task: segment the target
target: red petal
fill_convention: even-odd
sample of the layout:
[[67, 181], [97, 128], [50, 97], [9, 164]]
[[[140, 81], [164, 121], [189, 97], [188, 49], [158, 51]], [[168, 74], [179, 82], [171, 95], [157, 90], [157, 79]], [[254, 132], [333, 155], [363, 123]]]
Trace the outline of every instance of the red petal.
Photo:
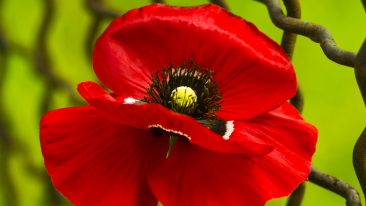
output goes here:
[[98, 110], [111, 119], [117, 122], [141, 129], [159, 128], [172, 133], [187, 137], [190, 142], [215, 151], [227, 153], [239, 153], [250, 156], [255, 155], [264, 155], [271, 151], [274, 148], [266, 142], [256, 138], [254, 136], [247, 138], [239, 138], [243, 135], [237, 134], [235, 131], [229, 140], [226, 140], [221, 136], [213, 132], [199, 123], [191, 117], [182, 114], [176, 113], [158, 104], [125, 104], [119, 100], [114, 99], [97, 84], [92, 82], [86, 82], [80, 84], [78, 88], [79, 91], [89, 104], [93, 106]]
[[156, 138], [149, 132], [135, 129], [114, 123], [105, 118], [90, 106], [55, 110], [45, 115], [41, 122], [41, 145], [46, 167], [55, 187], [77, 206], [98, 206], [102, 205], [115, 206], [125, 205], [134, 206], [146, 205], [156, 206], [157, 200], [152, 194], [146, 180], [146, 173], [165, 159], [168, 146], [168, 140], [164, 138]]
[[317, 132], [315, 128], [301, 120], [287, 104], [263, 117], [259, 117], [250, 123], [246, 123], [246, 134], [255, 135], [273, 142], [275, 150], [265, 156], [245, 158], [241, 155], [217, 153], [182, 142], [176, 143], [168, 160], [159, 167], [149, 174], [149, 183], [154, 193], [164, 206], [199, 206], [203, 205], [218, 206], [224, 205], [237, 206], [247, 205], [254, 206], [262, 206], [270, 199], [287, 195], [303, 181], [307, 179], [310, 169], [310, 161], [314, 151]]
[[318, 133], [316, 128], [303, 120], [303, 119], [294, 107], [289, 103], [287, 102], [276, 109], [264, 115], [259, 116], [242, 125], [255, 132], [264, 139], [274, 145], [276, 149], [287, 156], [292, 157], [301, 158], [304, 163], [310, 165], [311, 158], [315, 151], [315, 147]]
[[101, 81], [110, 88], [124, 97], [129, 96], [139, 99], [147, 95], [145, 90], [151, 81], [151, 74], [170, 65], [178, 66], [192, 59], [200, 66], [214, 71], [214, 78], [218, 83], [224, 102], [221, 110], [218, 114], [223, 120], [231, 120], [248, 119], [277, 107], [295, 94], [296, 82], [293, 68], [286, 55], [278, 45], [259, 31], [251, 24], [215, 5], [208, 5], [187, 8], [179, 7], [171, 7], [163, 5], [152, 5], [139, 9], [132, 10], [123, 16], [115, 20], [98, 40], [94, 51], [93, 62], [94, 70]]

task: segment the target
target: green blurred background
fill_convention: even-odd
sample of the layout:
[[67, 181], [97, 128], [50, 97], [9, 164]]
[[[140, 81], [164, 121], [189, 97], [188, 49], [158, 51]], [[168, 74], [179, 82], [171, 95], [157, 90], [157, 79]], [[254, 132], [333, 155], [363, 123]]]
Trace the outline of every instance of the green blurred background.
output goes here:
[[[39, 142], [39, 119], [46, 110], [74, 105], [76, 101], [70, 101], [69, 94], [62, 81], [61, 86], [55, 86], [44, 76], [50, 77], [35, 60], [45, 50], [49, 58], [49, 67], [58, 79], [62, 79], [74, 89], [80, 81], [95, 80], [87, 47], [87, 38], [95, 17], [86, 7], [84, 1], [68, 0], [56, 0], [48, 35], [39, 39], [39, 30], [47, 10], [45, 0], [0, 0], [0, 30], [7, 40], [8, 49], [0, 53], [0, 119], [3, 127], [0, 127], [0, 206], [18, 206], [68, 205], [67, 201], [63, 200], [53, 190], [45, 173]], [[293, 60], [299, 82], [304, 92], [305, 100], [304, 117], [319, 128], [319, 138], [313, 164], [316, 168], [348, 182], [360, 190], [352, 165], [352, 153], [353, 145], [366, 124], [366, 113], [357, 87], [352, 68], [339, 65], [327, 59], [318, 45], [306, 38], [299, 36]], [[357, 51], [366, 35], [366, 15], [359, 0], [322, 0], [307, 0], [302, 3], [302, 19], [320, 24], [328, 28], [341, 48], [355, 52]], [[228, 4], [232, 12], [254, 23], [267, 35], [280, 42], [282, 31], [275, 27], [271, 22], [265, 6], [253, 0], [227, 0]], [[345, 205], [344, 199], [311, 183], [306, 183], [307, 189], [303, 205], [327, 205], [338, 206]], [[115, 10], [121, 14], [127, 10], [149, 4], [147, 0], [105, 0], [104, 5]], [[208, 3], [203, 0], [169, 0], [167, 4], [184, 6]], [[284, 205], [287, 199], [283, 198], [266, 204], [271, 206]], [[103, 20], [99, 33], [108, 25], [109, 20]]]

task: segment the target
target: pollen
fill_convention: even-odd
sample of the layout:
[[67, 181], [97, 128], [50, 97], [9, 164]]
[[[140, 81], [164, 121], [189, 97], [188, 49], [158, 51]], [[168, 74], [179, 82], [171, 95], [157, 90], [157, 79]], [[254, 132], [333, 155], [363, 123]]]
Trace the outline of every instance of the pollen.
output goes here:
[[171, 99], [172, 103], [173, 103], [180, 107], [190, 107], [194, 106], [195, 103], [196, 105], [197, 100], [197, 96], [195, 92], [192, 88], [185, 86], [182, 86], [178, 87], [171, 92]]
[[144, 97], [140, 102], [149, 103], [155, 103], [160, 104], [173, 111], [178, 113], [185, 114], [197, 119], [216, 119], [215, 111], [220, 110], [221, 98], [221, 94], [219, 93], [218, 86], [213, 77], [213, 71], [208, 69], [204, 69], [192, 61], [189, 62], [184, 63], [179, 67], [175, 67], [172, 65], [159, 71], [157, 71], [155, 75], [152, 75], [152, 80], [150, 85], [146, 89], [149, 96]]

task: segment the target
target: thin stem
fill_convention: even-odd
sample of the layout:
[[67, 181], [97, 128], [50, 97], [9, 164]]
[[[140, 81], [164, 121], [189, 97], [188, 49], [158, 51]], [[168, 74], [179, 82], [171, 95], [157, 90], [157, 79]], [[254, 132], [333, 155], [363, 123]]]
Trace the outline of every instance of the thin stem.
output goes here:
[[9, 118], [2, 100], [4, 97], [3, 90], [4, 92], [4, 80], [7, 72], [8, 66], [7, 58], [8, 58], [7, 48], [6, 42], [5, 35], [0, 24], [0, 187], [2, 187], [4, 195], [3, 196], [5, 205], [11, 205], [18, 206], [19, 204], [15, 186], [12, 181], [10, 168], [11, 159], [12, 139], [9, 130], [10, 130], [10, 126], [7, 121]]
[[358, 193], [357, 190], [347, 183], [332, 176], [326, 174], [319, 171], [314, 168], [311, 168], [311, 172], [309, 176], [309, 181], [314, 183], [341, 196], [345, 198], [346, 200], [346, 205], [349, 206], [362, 206], [360, 198]]
[[178, 136], [171, 135], [169, 139], [169, 149], [166, 156], [166, 158], [167, 160], [170, 155], [175, 143], [176, 143], [177, 137]]
[[228, 10], [229, 9], [227, 4], [225, 0], [210, 0], [210, 2], [219, 6], [223, 8]]
[[87, 34], [87, 36], [85, 42], [85, 49], [86, 55], [91, 61], [93, 49], [95, 40], [101, 25], [102, 21], [101, 17], [95, 16], [92, 23], [90, 25], [88, 29], [89, 31]]
[[[282, 38], [281, 45], [284, 50], [287, 54], [291, 60], [294, 52], [296, 42], [297, 34], [289, 31], [284, 31]], [[306, 186], [305, 188], [305, 183], [301, 183], [291, 194], [289, 197], [286, 205], [289, 206], [300, 206], [302, 202], [305, 192]], [[300, 18], [301, 16], [301, 9], [300, 5], [299, 0], [283, 0], [284, 3], [286, 8], [287, 14], [287, 16], [295, 18]], [[304, 100], [300, 87], [298, 86], [295, 97], [293, 97], [290, 101], [291, 104], [301, 113], [303, 109]]]
[[88, 58], [91, 59], [95, 40], [102, 23], [102, 21], [106, 19], [111, 20], [118, 17], [120, 14], [116, 11], [105, 8], [105, 7], [102, 0], [86, 0], [85, 2], [85, 6], [86, 8], [92, 16], [93, 20], [88, 30], [87, 35], [85, 42], [85, 51]]
[[166, 2], [163, 0], [152, 0], [153, 3], [160, 3], [164, 4]]
[[304, 195], [306, 187], [305, 188], [305, 183], [301, 183], [292, 193], [288, 199], [286, 206], [300, 206], [302, 202]]
[[[363, 191], [364, 198], [366, 194], [366, 127], [358, 139], [354, 147], [353, 154], [353, 162], [354, 168]], [[365, 39], [361, 48], [358, 53], [356, 60], [355, 67], [355, 74], [358, 85], [365, 105], [366, 105], [366, 39]]]
[[[52, 92], [59, 88], [64, 89], [69, 95], [70, 100], [75, 104], [81, 104], [71, 85], [67, 82], [58, 76], [53, 70], [51, 66], [51, 61], [47, 45], [48, 36], [50, 32], [52, 22], [54, 18], [55, 2], [52, 0], [44, 0], [45, 6], [46, 11], [43, 17], [39, 31], [35, 49], [34, 54], [34, 59], [36, 71], [43, 77], [46, 84], [47, 90], [48, 92]], [[41, 109], [41, 114], [45, 113], [48, 109], [51, 102], [49, 99], [50, 94], [44, 94], [42, 101], [43, 106]]]
[[[42, 75], [46, 84], [46, 89], [43, 95], [41, 102], [41, 114], [42, 114], [49, 110], [53, 93], [58, 87], [62, 88], [68, 91], [70, 98], [74, 103], [78, 102], [74, 94], [70, 85], [60, 78], [55, 74], [51, 67], [51, 62], [49, 52], [47, 46], [47, 41], [52, 23], [54, 18], [55, 2], [54, 0], [43, 0], [46, 10], [41, 23], [36, 44], [34, 55], [35, 64], [36, 68], [40, 75]], [[58, 193], [53, 186], [46, 172], [43, 172], [42, 179], [46, 183], [47, 187], [47, 197], [52, 203], [53, 206], [62, 205], [63, 199]]]
[[102, 0], [86, 0], [85, 3], [87, 9], [93, 13], [91, 14], [107, 19], [112, 19], [116, 18], [121, 15], [120, 14], [119, 12], [109, 9], [108, 9], [103, 5]]
[[[295, 46], [297, 34], [289, 31], [284, 31], [282, 38], [281, 46], [285, 51], [289, 57], [291, 60], [292, 58]], [[284, 3], [286, 8], [288, 18], [289, 17], [291, 17], [300, 19], [301, 17], [301, 10], [299, 0], [283, 0]]]
[[337, 46], [333, 38], [328, 30], [321, 26], [310, 22], [306, 22], [295, 18], [285, 16], [278, 1], [279, 0], [258, 0], [266, 5], [271, 17], [272, 22], [278, 27], [286, 31], [288, 31], [303, 35], [308, 37], [315, 42], [319, 43], [325, 55], [331, 60], [335, 62], [346, 66], [353, 67], [355, 63], [356, 56], [353, 52], [346, 51], [338, 47]]
[[296, 93], [296, 94], [291, 100], [290, 98], [290, 103], [301, 113], [302, 113], [304, 105], [304, 99], [302, 91], [300, 87], [298, 86]]
[[359, 51], [356, 59], [355, 68], [355, 74], [358, 85], [366, 107], [366, 39], [365, 39]]
[[358, 139], [354, 147], [353, 154], [353, 162], [354, 168], [363, 191], [364, 197], [366, 193], [366, 149], [365, 151], [366, 145], [366, 127]]

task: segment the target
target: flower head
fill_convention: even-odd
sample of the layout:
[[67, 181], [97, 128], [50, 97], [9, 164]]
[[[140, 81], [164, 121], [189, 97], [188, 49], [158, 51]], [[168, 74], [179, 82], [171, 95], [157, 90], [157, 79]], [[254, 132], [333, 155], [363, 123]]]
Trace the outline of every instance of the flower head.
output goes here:
[[[182, 8], [155, 4], [131, 11], [113, 21], [96, 43], [93, 58], [93, 68], [98, 77], [113, 93], [109, 93], [96, 83], [86, 82], [80, 84], [78, 90], [89, 105], [52, 111], [45, 115], [41, 122], [41, 144], [46, 167], [56, 188], [76, 205], [98, 205], [155, 206], [158, 200], [165, 206], [239, 205], [262, 206], [270, 199], [287, 195], [300, 183], [307, 179], [318, 131], [305, 121], [287, 101], [296, 92], [296, 78], [291, 64], [280, 47], [249, 23], [214, 5]], [[170, 154], [169, 136], [177, 137]]]

